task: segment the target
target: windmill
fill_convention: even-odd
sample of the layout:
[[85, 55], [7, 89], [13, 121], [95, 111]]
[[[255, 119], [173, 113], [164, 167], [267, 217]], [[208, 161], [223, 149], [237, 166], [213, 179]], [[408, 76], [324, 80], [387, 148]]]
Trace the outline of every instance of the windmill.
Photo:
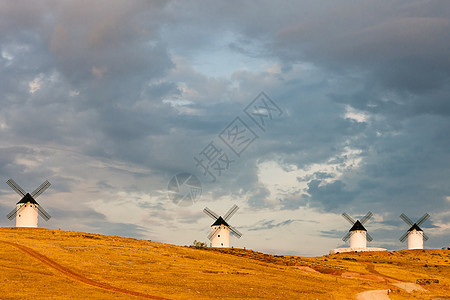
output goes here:
[[423, 249], [423, 240], [427, 241], [429, 239], [428, 237], [419, 226], [427, 220], [431, 216], [426, 212], [417, 222], [413, 223], [411, 219], [409, 219], [403, 212], [400, 216], [401, 219], [410, 226], [411, 226], [406, 233], [402, 235], [402, 236], [399, 240], [403, 243], [408, 237], [408, 249]]
[[342, 240], [346, 242], [350, 238], [350, 248], [366, 248], [366, 241], [372, 241], [373, 239], [367, 232], [363, 225], [371, 218], [373, 214], [369, 211], [361, 220], [355, 220], [347, 214], [343, 213], [342, 215], [352, 226], [348, 233], [344, 236]]
[[40, 215], [44, 220], [48, 221], [51, 216], [37, 203], [35, 199], [45, 191], [50, 185], [50, 184], [47, 180], [43, 183], [30, 194], [25, 192], [13, 179], [9, 179], [6, 183], [16, 192], [22, 197], [20, 201], [16, 204], [16, 208], [13, 209], [7, 216], [8, 219], [11, 220], [16, 217], [16, 227], [38, 227], [38, 215]]
[[243, 235], [237, 229], [229, 225], [227, 222], [237, 211], [240, 208], [236, 205], [233, 205], [227, 213], [222, 217], [212, 211], [207, 207], [203, 210], [210, 217], [216, 221], [211, 225], [211, 232], [208, 236], [208, 238], [211, 242], [211, 247], [229, 247], [229, 240], [230, 232], [238, 238], [239, 238]]

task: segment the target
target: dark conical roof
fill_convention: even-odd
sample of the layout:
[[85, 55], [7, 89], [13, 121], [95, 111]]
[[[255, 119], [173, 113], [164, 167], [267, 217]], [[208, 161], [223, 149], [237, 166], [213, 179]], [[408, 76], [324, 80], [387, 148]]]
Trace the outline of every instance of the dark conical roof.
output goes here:
[[359, 220], [357, 220], [349, 231], [367, 231]]
[[28, 193], [16, 204], [23, 203], [29, 203], [27, 202], [34, 204], [38, 204], [32, 196]]
[[210, 226], [216, 226], [225, 225], [225, 226], [229, 227], [229, 225], [220, 215], [219, 218]]
[[419, 231], [423, 231], [415, 222], [414, 225], [407, 231], [409, 232], [414, 230]]

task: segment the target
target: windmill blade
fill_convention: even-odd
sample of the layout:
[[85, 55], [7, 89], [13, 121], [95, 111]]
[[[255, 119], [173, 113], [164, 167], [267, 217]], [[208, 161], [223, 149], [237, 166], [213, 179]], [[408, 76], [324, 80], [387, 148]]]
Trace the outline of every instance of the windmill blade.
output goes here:
[[427, 213], [426, 213], [415, 223], [419, 226], [429, 218], [431, 216]]
[[208, 238], [211, 242], [212, 237], [216, 235], [215, 234], [220, 230], [220, 227], [217, 227], [215, 231], [211, 231], [209, 235], [208, 234]]
[[207, 207], [205, 207], [203, 211], [204, 212], [213, 219], [216, 220], [219, 218], [219, 215], [218, 215], [211, 210]]
[[349, 222], [350, 222], [353, 226], [356, 221], [351, 217], [347, 214], [345, 213], [344, 213], [341, 215]]
[[359, 221], [362, 222], [360, 223], [364, 225], [373, 215], [374, 214], [370, 211]]
[[409, 233], [408, 231], [406, 232], [401, 236], [399, 240], [403, 243], [407, 238]]
[[414, 222], [410, 219], [409, 219], [403, 212], [400, 216], [401, 219], [410, 226], [413, 226]]
[[423, 240], [426, 241], [430, 238], [424, 233], [423, 234]]
[[17, 214], [17, 208], [18, 207], [14, 208], [11, 212], [6, 215], [6, 217], [10, 220], [12, 220]]
[[236, 236], [238, 238], [240, 238], [242, 235], [242, 233], [241, 233], [235, 228], [231, 226], [229, 226], [229, 228], [232, 234]]
[[341, 239], [345, 242], [347, 242], [349, 240], [351, 233], [349, 232]]
[[30, 194], [33, 198], [36, 198], [41, 194], [51, 185], [49, 181], [47, 180], [43, 183]]
[[18, 210], [17, 207], [10, 212], [7, 216], [8, 219], [10, 220], [14, 219], [17, 215], [19, 213], [25, 208], [25, 205], [22, 205]]
[[6, 183], [15, 191], [22, 197], [26, 195], [26, 193], [13, 179], [9, 179]]
[[51, 217], [39, 204], [37, 207], [38, 213], [45, 221], [48, 221]]
[[211, 210], [207, 207], [205, 207], [203, 211], [204, 212], [213, 219], [216, 220], [220, 217], [220, 216]]
[[369, 242], [373, 241], [373, 239], [368, 232], [367, 234], [366, 232], [366, 240]]
[[236, 213], [239, 208], [235, 203], [231, 209], [230, 207], [230, 210], [225, 214], [223, 218], [226, 222]]

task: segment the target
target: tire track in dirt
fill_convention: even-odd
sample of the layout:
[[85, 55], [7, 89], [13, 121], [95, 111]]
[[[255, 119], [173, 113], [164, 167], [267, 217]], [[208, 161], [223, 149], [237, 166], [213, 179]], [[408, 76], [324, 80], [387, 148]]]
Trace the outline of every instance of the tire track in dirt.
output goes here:
[[[423, 287], [415, 283], [407, 282], [403, 282], [402, 280], [382, 274], [375, 270], [375, 268], [373, 264], [369, 263], [366, 262], [366, 269], [373, 274], [375, 274], [382, 277], [389, 283], [395, 286], [404, 290], [409, 293], [416, 291], [414, 290], [423, 291], [427, 291]], [[377, 298], [372, 298], [375, 299], [379, 299]], [[365, 298], [360, 298], [363, 299]]]
[[385, 275], [381, 273], [376, 270], [375, 271], [375, 266], [371, 263], [366, 263], [366, 269], [371, 273], [379, 276], [383, 278], [388, 282], [392, 283], [393, 282], [400, 282], [402, 281], [396, 278]]
[[1, 242], [15, 247], [38, 260], [43, 263], [58, 271], [62, 273], [68, 277], [76, 281], [99, 288], [120, 293], [151, 299], [168, 300], [167, 298], [159, 297], [146, 294], [112, 286], [104, 283], [98, 282], [88, 278], [76, 273], [69, 269], [59, 264], [53, 260], [44, 255], [39, 253], [31, 248], [18, 244], [12, 242], [4, 241], [0, 241]]

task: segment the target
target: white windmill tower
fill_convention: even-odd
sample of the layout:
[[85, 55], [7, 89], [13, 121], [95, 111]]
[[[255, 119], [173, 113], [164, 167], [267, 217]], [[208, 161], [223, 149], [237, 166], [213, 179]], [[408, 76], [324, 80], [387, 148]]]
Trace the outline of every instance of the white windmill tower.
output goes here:
[[411, 219], [409, 219], [403, 212], [400, 216], [401, 219], [410, 226], [411, 226], [406, 233], [401, 236], [400, 241], [403, 242], [408, 238], [408, 249], [423, 249], [423, 240], [427, 241], [429, 239], [428, 237], [419, 226], [427, 220], [431, 216], [426, 212], [417, 222], [413, 223]]
[[237, 229], [229, 225], [227, 222], [237, 211], [240, 208], [236, 205], [232, 205], [234, 206], [225, 214], [223, 218], [217, 214], [206, 207], [203, 211], [215, 221], [211, 226], [211, 232], [208, 236], [208, 238], [211, 242], [210, 247], [229, 247], [229, 240], [230, 232], [238, 238], [240, 238], [242, 235]]
[[7, 216], [8, 219], [11, 220], [16, 216], [16, 227], [38, 227], [38, 215], [41, 215], [42, 218], [47, 221], [50, 219], [50, 215], [37, 203], [35, 199], [47, 189], [51, 185], [47, 180], [43, 183], [31, 193], [27, 193], [16, 183], [10, 178], [6, 183], [23, 198], [16, 204], [16, 208], [13, 209]]
[[373, 214], [369, 211], [361, 220], [355, 220], [347, 214], [343, 212], [342, 216], [353, 225], [346, 236], [343, 237], [343, 241], [350, 239], [350, 248], [367, 248], [367, 244], [366, 241], [372, 241], [373, 239], [367, 232], [363, 225], [371, 218]]

